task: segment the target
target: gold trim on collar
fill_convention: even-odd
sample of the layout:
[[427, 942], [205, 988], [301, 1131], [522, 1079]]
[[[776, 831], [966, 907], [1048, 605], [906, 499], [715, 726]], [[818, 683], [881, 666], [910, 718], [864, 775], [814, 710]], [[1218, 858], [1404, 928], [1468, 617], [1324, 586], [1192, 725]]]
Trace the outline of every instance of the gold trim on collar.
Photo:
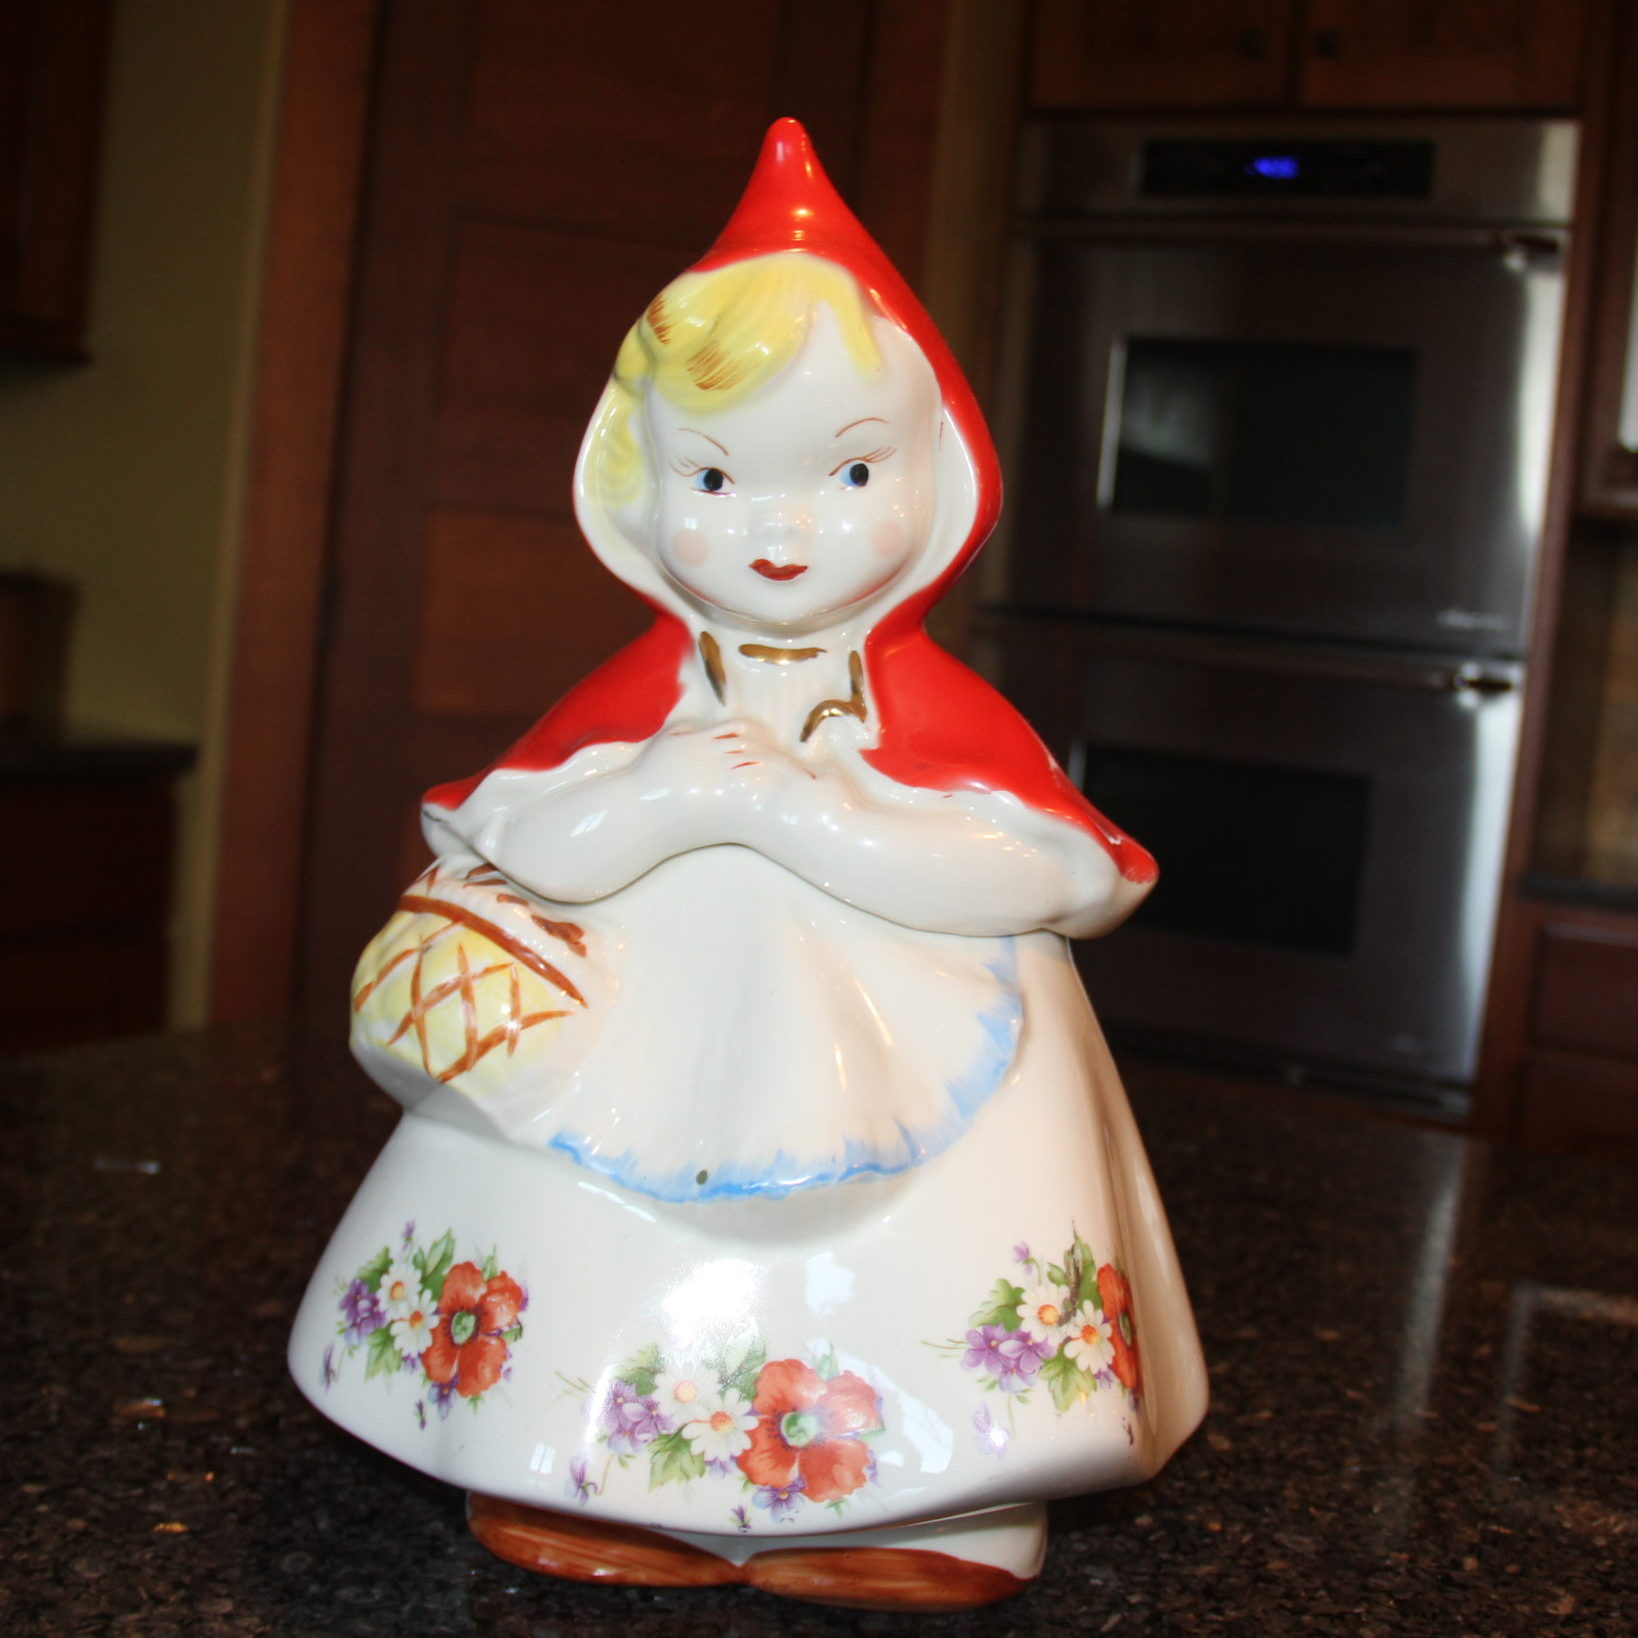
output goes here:
[[755, 660], [780, 664], [807, 661], [822, 655], [827, 651], [821, 647], [786, 648], [754, 643], [741, 643], [738, 648], [739, 654]]
[[698, 639], [698, 648], [716, 699], [720, 703], [724, 703], [726, 694], [726, 675], [719, 644], [711, 632], [702, 630]]
[[830, 717], [843, 715], [852, 716], [862, 723], [869, 719], [864, 695], [862, 662], [858, 652], [849, 653], [848, 663], [851, 692], [848, 700], [833, 699], [821, 701], [809, 713], [800, 736], [800, 742], [805, 743], [821, 722]]

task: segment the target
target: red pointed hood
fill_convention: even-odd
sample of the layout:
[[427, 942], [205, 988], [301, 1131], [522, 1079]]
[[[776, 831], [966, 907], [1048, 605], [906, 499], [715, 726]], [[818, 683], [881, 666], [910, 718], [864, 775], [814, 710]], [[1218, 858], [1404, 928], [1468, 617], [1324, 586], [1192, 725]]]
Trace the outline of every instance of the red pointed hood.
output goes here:
[[977, 511], [965, 541], [941, 574], [877, 621], [877, 634], [917, 624], [963, 569], [993, 528], [1001, 503], [1001, 473], [989, 431], [965, 376], [918, 298], [843, 200], [822, 167], [805, 128], [794, 118], [780, 118], [769, 128], [749, 182], [726, 226], [692, 271], [703, 273], [739, 260], [781, 252], [808, 253], [842, 266], [856, 278], [871, 305], [910, 336], [934, 369], [946, 414], [960, 435], [975, 472], [978, 495]]

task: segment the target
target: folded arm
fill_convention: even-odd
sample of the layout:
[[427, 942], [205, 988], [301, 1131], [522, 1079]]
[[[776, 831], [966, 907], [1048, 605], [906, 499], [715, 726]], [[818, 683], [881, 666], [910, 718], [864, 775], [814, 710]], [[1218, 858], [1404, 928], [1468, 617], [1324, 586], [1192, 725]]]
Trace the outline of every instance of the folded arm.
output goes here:
[[1124, 878], [1107, 850], [1088, 832], [1000, 793], [915, 791], [874, 774], [855, 759], [796, 760], [773, 746], [747, 723], [669, 729], [641, 748], [600, 746], [542, 790], [540, 775], [493, 775], [456, 813], [429, 815], [429, 838], [437, 849], [441, 836], [470, 848], [541, 897], [569, 903], [589, 902], [617, 891], [668, 858], [713, 844], [748, 846], [840, 900], [904, 925], [927, 930], [990, 936], [1044, 928], [1077, 937], [1103, 931], [1123, 918], [1142, 898], [1146, 886]]

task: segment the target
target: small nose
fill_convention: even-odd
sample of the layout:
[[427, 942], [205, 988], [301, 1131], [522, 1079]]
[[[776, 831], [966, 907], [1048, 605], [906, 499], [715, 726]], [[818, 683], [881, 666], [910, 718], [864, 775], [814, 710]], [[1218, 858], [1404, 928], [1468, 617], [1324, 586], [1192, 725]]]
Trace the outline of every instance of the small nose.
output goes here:
[[769, 505], [758, 519], [755, 528], [756, 543], [768, 549], [784, 545], [803, 546], [810, 542], [814, 535], [814, 525], [810, 508], [797, 502], [781, 500]]

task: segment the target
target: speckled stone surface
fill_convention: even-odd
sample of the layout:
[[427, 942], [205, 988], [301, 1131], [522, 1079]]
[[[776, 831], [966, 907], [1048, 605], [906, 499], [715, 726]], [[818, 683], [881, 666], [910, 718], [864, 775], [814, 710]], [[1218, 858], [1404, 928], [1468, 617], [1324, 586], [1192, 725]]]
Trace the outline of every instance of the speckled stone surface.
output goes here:
[[1206, 1427], [1150, 1486], [1057, 1505], [1047, 1570], [1021, 1599], [965, 1616], [860, 1615], [783, 1602], [750, 1591], [650, 1592], [553, 1583], [493, 1561], [465, 1533], [460, 1495], [399, 1468], [329, 1425], [304, 1403], [284, 1373], [284, 1337], [311, 1265], [394, 1117], [335, 1043], [269, 1032], [156, 1039], [0, 1063], [0, 1176], [7, 1400], [0, 1632], [31, 1634], [280, 1634], [291, 1638], [813, 1633], [1237, 1633], [1602, 1635], [1638, 1632], [1638, 1174], [1506, 1152], [1287, 1099], [1272, 1103], [1144, 1067], [1132, 1088], [1196, 1303], [1215, 1395]]

